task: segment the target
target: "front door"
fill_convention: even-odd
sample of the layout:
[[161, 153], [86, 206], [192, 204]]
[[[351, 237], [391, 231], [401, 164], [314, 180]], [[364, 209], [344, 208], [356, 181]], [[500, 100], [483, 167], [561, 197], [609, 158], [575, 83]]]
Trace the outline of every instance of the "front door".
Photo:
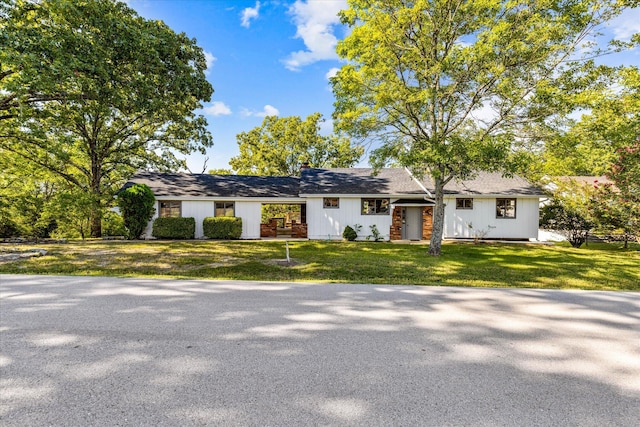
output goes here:
[[404, 207], [404, 213], [403, 234], [402, 238], [406, 240], [422, 240], [422, 207]]

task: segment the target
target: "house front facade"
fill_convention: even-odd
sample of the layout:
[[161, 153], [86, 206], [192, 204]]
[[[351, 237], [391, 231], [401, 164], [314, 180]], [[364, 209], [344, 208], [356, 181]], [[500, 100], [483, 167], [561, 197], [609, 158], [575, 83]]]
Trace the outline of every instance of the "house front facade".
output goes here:
[[[300, 177], [275, 177], [141, 172], [135, 175], [124, 187], [137, 183], [149, 185], [156, 198], [156, 212], [145, 233], [145, 237], [150, 238], [153, 220], [159, 216], [173, 216], [192, 217], [196, 219], [196, 238], [204, 238], [202, 226], [204, 218], [216, 216], [233, 216], [242, 218], [242, 239], [255, 239], [279, 237], [319, 240], [340, 240], [346, 226], [359, 229], [358, 240], [377, 235], [384, 240], [427, 240], [431, 238], [433, 217], [433, 184], [428, 178], [418, 179], [405, 168], [384, 168], [374, 175], [372, 168], [323, 169], [307, 168], [302, 170]], [[538, 202], [542, 192], [520, 177], [504, 177], [500, 174], [482, 172], [475, 179], [449, 183], [445, 188], [445, 212], [444, 239], [478, 238], [524, 240], [537, 239], [538, 227]]]

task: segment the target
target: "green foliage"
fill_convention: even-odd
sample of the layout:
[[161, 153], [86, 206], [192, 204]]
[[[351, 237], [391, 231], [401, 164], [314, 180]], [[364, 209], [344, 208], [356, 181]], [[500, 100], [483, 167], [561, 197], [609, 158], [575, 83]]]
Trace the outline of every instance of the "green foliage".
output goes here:
[[17, 225], [13, 220], [0, 212], [0, 238], [4, 238], [15, 237], [19, 236], [20, 232]]
[[95, 211], [96, 204], [92, 194], [84, 192], [77, 188], [71, 187], [66, 183], [57, 190], [43, 211], [43, 218], [47, 221], [55, 221], [56, 227], [54, 234], [57, 237], [75, 238], [79, 237], [83, 239], [90, 236], [91, 224]]
[[90, 232], [95, 238], [101, 234], [101, 213], [112, 201], [113, 195], [133, 172], [147, 166], [162, 170], [175, 170], [186, 165], [177, 154], [189, 154], [196, 150], [202, 151], [213, 144], [204, 117], [195, 113], [212, 94], [212, 88], [205, 78], [206, 61], [202, 49], [183, 33], [177, 34], [160, 21], [143, 19], [124, 3], [113, 0], [43, 0], [36, 2], [18, 1], [4, 2], [0, 27], [0, 149], [17, 154], [24, 162], [48, 171], [88, 195], [91, 202]]
[[610, 173], [610, 169], [617, 159], [620, 150], [626, 147], [640, 135], [640, 69], [636, 67], [626, 67], [619, 69], [601, 68], [597, 69], [600, 74], [595, 87], [570, 99], [571, 108], [580, 108], [584, 112], [578, 120], [571, 120], [567, 126], [555, 126], [552, 133], [545, 138], [545, 149], [541, 156], [537, 157], [538, 175], [558, 176], [565, 175], [587, 175], [598, 176]]
[[540, 213], [540, 228], [556, 231], [564, 235], [574, 248], [579, 248], [582, 244], [586, 242], [588, 235], [594, 224], [581, 212], [573, 206], [561, 202], [557, 200], [552, 203], [541, 208]]
[[206, 237], [213, 239], [239, 239], [242, 233], [242, 219], [238, 217], [206, 217], [203, 222], [203, 232]]
[[355, 241], [357, 237], [357, 232], [351, 226], [347, 225], [344, 230], [342, 234], [343, 238], [349, 241]]
[[624, 235], [625, 247], [628, 240], [634, 237], [640, 237], [640, 141], [630, 146], [619, 149], [617, 158], [612, 165], [608, 176], [614, 183], [613, 185], [596, 183], [593, 197], [590, 212], [602, 230], [611, 233], [619, 233]]
[[130, 239], [137, 239], [143, 233], [155, 211], [154, 205], [155, 203], [155, 198], [151, 189], [146, 184], [135, 184], [119, 192], [117, 196], [117, 203], [124, 222], [124, 225], [128, 231], [127, 236]]
[[219, 168], [217, 169], [212, 169], [208, 170], [207, 174], [218, 175], [233, 175], [233, 171], [230, 169]]
[[352, 146], [348, 138], [333, 135], [329, 136], [323, 136], [319, 134], [322, 117], [321, 113], [314, 113], [303, 121], [297, 116], [279, 118], [275, 116], [266, 116], [261, 126], [255, 128], [248, 132], [242, 132], [237, 137], [240, 153], [229, 162], [235, 172], [239, 174], [251, 175], [299, 176], [301, 166], [306, 162], [311, 167], [349, 167], [357, 163], [364, 151], [362, 146]]
[[192, 217], [161, 217], [155, 219], [153, 223], [152, 236], [162, 239], [193, 239], [195, 235], [195, 219]]
[[439, 255], [444, 225], [444, 185], [452, 179], [463, 179], [471, 176], [478, 170], [516, 169], [527, 156], [513, 156], [513, 149], [529, 141], [531, 128], [557, 113], [552, 94], [571, 87], [582, 66], [582, 61], [567, 61], [570, 56], [595, 54], [581, 42], [600, 24], [618, 15], [625, 3], [596, 0], [539, 2], [490, 0], [461, 2], [445, 2], [369, 0], [350, 0], [348, 9], [341, 12], [342, 22], [350, 26], [349, 35], [337, 45], [337, 52], [346, 63], [331, 81], [336, 99], [334, 116], [337, 130], [380, 144], [372, 159], [376, 167], [394, 160], [420, 174], [428, 172], [434, 179], [435, 201], [433, 234], [429, 251], [434, 255]]
[[383, 236], [382, 235], [375, 224], [371, 225], [370, 224], [371, 235], [367, 236], [366, 239], [368, 241], [372, 239], [373, 239], [374, 242], [378, 242], [383, 240]]
[[117, 213], [112, 211], [106, 211], [102, 218], [102, 227], [103, 235], [108, 236], [128, 236], [128, 231], [125, 225], [123, 217]]

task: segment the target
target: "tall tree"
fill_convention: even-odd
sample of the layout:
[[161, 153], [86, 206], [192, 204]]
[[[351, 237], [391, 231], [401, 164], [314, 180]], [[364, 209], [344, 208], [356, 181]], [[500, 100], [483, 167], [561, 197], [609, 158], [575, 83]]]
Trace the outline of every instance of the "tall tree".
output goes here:
[[618, 149], [617, 158], [613, 161], [607, 176], [615, 184], [601, 184], [597, 182], [591, 207], [591, 214], [604, 230], [623, 233], [625, 248], [629, 239], [633, 237], [640, 240], [640, 136], [635, 143]]
[[205, 78], [206, 61], [202, 49], [183, 33], [177, 34], [162, 22], [143, 19], [125, 4], [115, 0], [44, 0], [37, 2], [18, 0], [3, 0], [0, 10], [0, 93], [1, 99], [0, 148], [18, 154], [22, 158], [57, 175], [86, 194], [92, 205], [91, 236], [101, 236], [101, 209], [112, 200], [113, 193], [131, 173], [140, 168], [174, 169], [187, 166], [176, 154], [187, 154], [212, 145], [205, 118], [194, 113], [212, 94], [212, 88]]
[[297, 116], [284, 117], [266, 116], [261, 126], [255, 128], [248, 132], [243, 132], [237, 135], [240, 154], [229, 161], [230, 165], [237, 174], [295, 176], [299, 175], [302, 164], [306, 162], [312, 167], [349, 167], [354, 165], [361, 157], [364, 151], [360, 146], [352, 146], [349, 139], [334, 135], [326, 136], [320, 135], [320, 124], [323, 119], [321, 113], [314, 113], [303, 120]]
[[512, 169], [515, 163], [511, 157], [514, 145], [525, 140], [527, 125], [542, 121], [552, 113], [548, 101], [556, 90], [571, 87], [572, 77], [583, 64], [572, 59], [598, 25], [619, 13], [626, 4], [638, 3], [598, 0], [549, 0], [532, 2], [528, 0], [435, 0], [348, 0], [349, 8], [341, 12], [341, 21], [351, 27], [351, 32], [337, 47], [338, 54], [348, 62], [332, 80], [336, 100], [334, 116], [339, 130], [344, 130], [355, 136], [370, 138], [381, 143], [372, 160], [377, 167], [392, 158], [417, 173], [429, 173], [435, 182], [435, 203], [433, 229], [429, 254], [440, 255], [444, 218], [443, 188], [450, 180], [471, 177], [478, 169]]
[[569, 100], [572, 105], [584, 112], [579, 119], [571, 121], [568, 127], [557, 127], [553, 136], [546, 141], [544, 152], [539, 158], [538, 166], [541, 175], [603, 175], [609, 172], [612, 165], [618, 158], [618, 151], [640, 136], [640, 69], [636, 67], [624, 67], [616, 69], [600, 69], [602, 76], [599, 85]]

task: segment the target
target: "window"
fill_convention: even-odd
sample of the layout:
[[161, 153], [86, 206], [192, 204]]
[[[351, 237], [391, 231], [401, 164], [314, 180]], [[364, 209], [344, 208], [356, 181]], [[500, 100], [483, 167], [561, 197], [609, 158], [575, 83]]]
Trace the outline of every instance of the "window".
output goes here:
[[473, 199], [471, 198], [457, 198], [456, 201], [456, 209], [473, 209]]
[[388, 215], [389, 211], [390, 199], [361, 199], [361, 205], [362, 209], [361, 210], [362, 215]]
[[215, 217], [234, 217], [235, 215], [234, 202], [215, 202]]
[[339, 208], [339, 198], [324, 198], [323, 201], [323, 207], [326, 209], [334, 209]]
[[159, 215], [161, 217], [181, 217], [181, 201], [160, 201], [159, 204], [160, 204]]
[[498, 218], [516, 218], [516, 199], [496, 199], [496, 205], [497, 209], [496, 216]]

